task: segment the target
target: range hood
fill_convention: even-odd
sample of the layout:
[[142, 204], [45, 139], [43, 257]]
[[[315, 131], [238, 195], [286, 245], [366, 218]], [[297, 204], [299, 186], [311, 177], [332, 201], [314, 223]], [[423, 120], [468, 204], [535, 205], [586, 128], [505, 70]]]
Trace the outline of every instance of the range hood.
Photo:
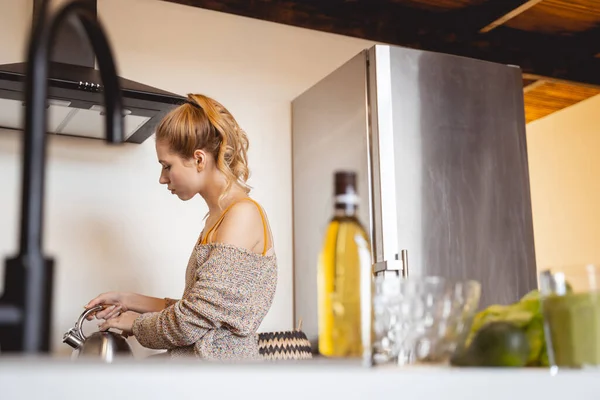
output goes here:
[[[58, 33], [49, 68], [48, 91], [48, 133], [98, 139], [104, 139], [104, 126], [102, 88], [102, 82], [99, 72], [95, 67], [95, 57], [84, 35], [79, 34], [80, 27], [71, 22], [62, 26]], [[185, 101], [185, 97], [120, 77], [124, 114], [124, 134], [126, 142], [141, 143], [153, 134], [162, 117], [175, 107]], [[15, 129], [23, 129], [26, 63], [17, 63], [0, 65], [0, 128]], [[35, 18], [43, 0], [33, 0], [33, 14]], [[94, 4], [94, 9], [97, 13], [96, 0], [87, 0]]]

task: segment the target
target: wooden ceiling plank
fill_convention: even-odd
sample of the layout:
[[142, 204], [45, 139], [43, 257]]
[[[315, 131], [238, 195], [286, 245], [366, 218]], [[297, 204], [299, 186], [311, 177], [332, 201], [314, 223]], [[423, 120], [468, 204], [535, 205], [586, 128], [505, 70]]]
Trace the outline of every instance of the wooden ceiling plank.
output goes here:
[[478, 31], [481, 33], [486, 33], [501, 25], [515, 17], [521, 14], [539, 3], [544, 0], [529, 0], [492, 22]]
[[593, 0], [545, 0], [542, 4], [506, 23], [509, 27], [526, 31], [535, 31], [553, 35], [567, 35], [585, 31], [592, 28], [600, 22], [600, 2]]
[[561, 79], [544, 76], [530, 73], [523, 73], [522, 75], [523, 79], [528, 80], [543, 81], [549, 83], [556, 83], [568, 85], [575, 85], [578, 87], [588, 88], [594, 90], [600, 90], [600, 85], [597, 85], [581, 83], [568, 80]]

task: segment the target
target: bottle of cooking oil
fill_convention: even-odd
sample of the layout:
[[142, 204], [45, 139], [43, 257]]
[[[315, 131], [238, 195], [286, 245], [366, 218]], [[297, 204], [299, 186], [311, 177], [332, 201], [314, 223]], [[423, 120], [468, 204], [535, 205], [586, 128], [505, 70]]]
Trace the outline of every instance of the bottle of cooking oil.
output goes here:
[[355, 172], [347, 171], [335, 172], [334, 182], [334, 214], [328, 225], [318, 265], [319, 336], [318, 341], [319, 354], [328, 357], [342, 357], [357, 358], [363, 356], [363, 343], [361, 321], [361, 274], [363, 286], [369, 278], [371, 269], [371, 259], [369, 239], [357, 216], [358, 206], [358, 198]]

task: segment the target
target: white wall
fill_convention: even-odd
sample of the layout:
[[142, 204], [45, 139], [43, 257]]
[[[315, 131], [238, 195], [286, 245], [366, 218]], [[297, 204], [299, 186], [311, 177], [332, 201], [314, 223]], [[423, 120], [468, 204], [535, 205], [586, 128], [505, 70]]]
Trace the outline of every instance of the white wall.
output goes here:
[[[255, 198], [263, 204], [270, 218], [279, 260], [279, 282], [274, 304], [260, 330], [292, 329], [292, 292], [291, 133], [290, 100], [367, 46], [369, 42], [152, 0], [98, 0], [99, 15], [111, 37], [121, 76], [177, 93], [199, 92], [214, 97], [228, 107], [251, 138], [249, 156]], [[178, 297], [183, 288], [185, 268], [190, 251], [203, 225], [203, 217], [207, 210], [200, 198], [183, 203], [158, 184], [159, 168], [155, 155], [153, 137], [141, 145], [131, 145], [115, 148], [93, 140], [50, 137], [46, 191], [45, 252], [57, 259], [53, 314], [53, 349], [56, 354], [68, 354], [70, 349], [61, 342], [62, 334], [70, 328], [90, 298], [105, 290], [132, 290], [156, 296]], [[20, 132], [0, 131], [0, 170], [3, 174], [0, 199], [0, 256], [11, 255], [17, 250], [17, 225], [19, 218]], [[23, 61], [25, 34], [30, 25], [31, 5], [29, 1], [0, 0], [0, 32], [3, 39], [0, 51], [0, 63]]]
[[538, 270], [550, 267], [575, 266], [590, 263], [597, 263], [600, 267], [600, 96], [596, 96], [527, 125], [527, 133], [535, 241]]

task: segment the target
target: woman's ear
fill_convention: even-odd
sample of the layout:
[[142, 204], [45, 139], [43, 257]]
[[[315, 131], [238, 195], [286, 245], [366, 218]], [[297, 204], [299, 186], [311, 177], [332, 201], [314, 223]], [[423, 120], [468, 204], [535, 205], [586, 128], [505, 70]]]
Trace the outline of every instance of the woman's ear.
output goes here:
[[198, 172], [202, 171], [206, 166], [207, 156], [206, 158], [206, 153], [202, 150], [195, 150], [193, 155], [196, 166]]

